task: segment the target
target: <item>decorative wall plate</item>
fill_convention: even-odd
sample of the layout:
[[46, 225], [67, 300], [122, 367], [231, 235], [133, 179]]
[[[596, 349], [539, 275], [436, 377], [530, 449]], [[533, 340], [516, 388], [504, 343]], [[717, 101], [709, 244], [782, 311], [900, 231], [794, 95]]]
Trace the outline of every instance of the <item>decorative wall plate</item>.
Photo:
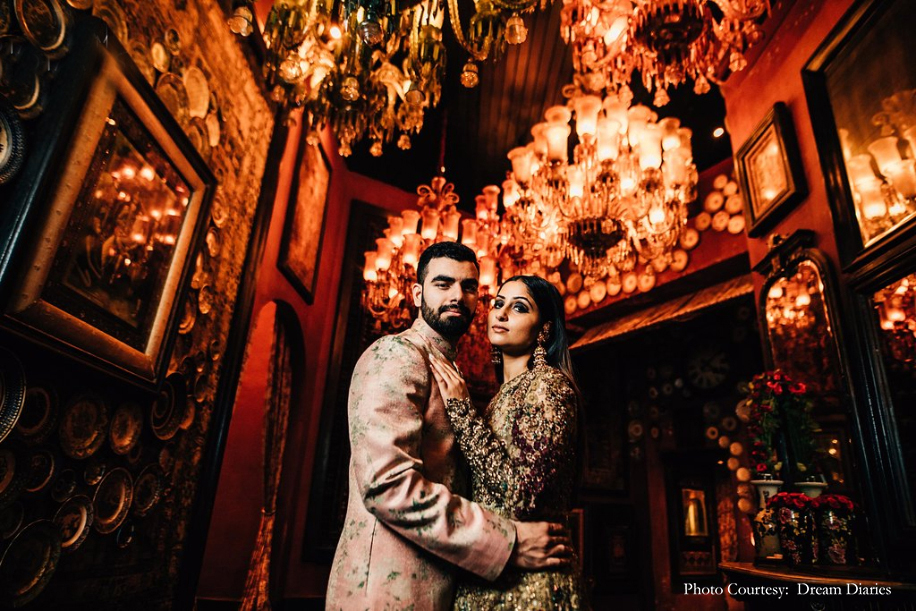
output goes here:
[[712, 229], [716, 231], [720, 232], [725, 230], [731, 217], [728, 212], [724, 210], [719, 210], [713, 217], [711, 225]]
[[195, 380], [193, 391], [193, 395], [195, 400], [200, 403], [204, 402], [206, 400], [209, 388], [209, 376], [205, 373], [200, 373]]
[[166, 49], [171, 55], [178, 55], [181, 50], [181, 41], [180, 36], [177, 30], [173, 28], [169, 28], [166, 32], [163, 38], [163, 42]]
[[0, 185], [8, 182], [20, 169], [25, 156], [25, 138], [21, 122], [15, 110], [0, 97]]
[[133, 522], [127, 519], [118, 529], [115, 535], [116, 544], [119, 548], [124, 549], [128, 547], [134, 540], [136, 533], [136, 528]]
[[68, 22], [65, 10], [58, 0], [15, 0], [14, 6], [17, 20], [24, 35], [29, 42], [51, 58], [59, 58], [67, 52], [65, 43], [67, 36]]
[[222, 245], [222, 241], [219, 229], [217, 227], [211, 226], [208, 230], [206, 237], [206, 241], [207, 249], [211, 257], [216, 258], [220, 256]]
[[683, 271], [687, 266], [689, 262], [689, 254], [684, 250], [678, 249], [672, 252], [672, 261], [670, 265], [671, 270], [678, 273]]
[[184, 403], [187, 399], [187, 393], [185, 379], [181, 374], [175, 373], [168, 376], [158, 396], [152, 405], [152, 412], [150, 421], [153, 432], [156, 437], [164, 441], [172, 438], [177, 432], [183, 419]]
[[15, 428], [14, 435], [28, 445], [37, 445], [47, 440], [57, 426], [59, 415], [59, 401], [57, 393], [51, 386], [30, 385], [26, 391], [23, 409]]
[[156, 80], [156, 70], [154, 67], [149, 48], [147, 45], [138, 41], [130, 43], [130, 55], [147, 82], [151, 85], [154, 85]]
[[219, 144], [221, 136], [221, 125], [218, 114], [217, 112], [210, 112], [205, 119], [205, 123], [211, 148], [216, 148]]
[[4, 36], [10, 33], [13, 19], [12, 10], [8, 2], [0, 2], [0, 36]]
[[595, 283], [590, 287], [589, 292], [590, 297], [592, 302], [596, 304], [600, 303], [606, 296], [607, 294], [606, 284], [602, 281], [600, 281]]
[[133, 495], [133, 482], [129, 472], [122, 468], [117, 468], [110, 471], [103, 479], [96, 490], [93, 500], [93, 507], [95, 511], [95, 518], [94, 527], [100, 534], [108, 534], [115, 531], [124, 521], [127, 516], [132, 503]]
[[179, 124], [185, 129], [190, 120], [190, 116], [188, 108], [188, 95], [183, 82], [179, 76], [173, 73], [166, 73], [160, 77], [155, 89], [157, 94], [166, 107]]
[[127, 455], [127, 461], [131, 466], [136, 467], [142, 463], [144, 454], [142, 442], [138, 442], [130, 450]]
[[215, 338], [209, 343], [208, 348], [208, 353], [212, 361], [217, 361], [221, 358], [222, 350], [222, 346], [221, 342], [219, 338]]
[[134, 513], [139, 516], [144, 516], [148, 514], [161, 498], [164, 484], [164, 479], [161, 468], [157, 464], [152, 464], [145, 467], [138, 477], [134, 485]]
[[12, 504], [21, 494], [28, 479], [28, 465], [25, 459], [26, 453], [20, 444], [8, 443], [0, 448], [0, 508], [4, 508]]
[[564, 301], [564, 310], [567, 315], [571, 315], [576, 311], [577, 307], [577, 300], [575, 295], [568, 295]]
[[54, 453], [48, 448], [39, 448], [32, 451], [29, 456], [29, 473], [25, 488], [26, 492], [35, 493], [45, 489], [52, 481], [57, 465], [57, 460]]
[[731, 215], [741, 214], [744, 209], [744, 202], [740, 193], [734, 193], [728, 197], [725, 203], [725, 210]]
[[211, 311], [213, 303], [213, 292], [212, 288], [208, 283], [200, 287], [198, 298], [198, 308], [201, 314], [206, 315]]
[[567, 278], [566, 285], [567, 290], [571, 293], [577, 293], [581, 289], [583, 282], [582, 275], [577, 272], [574, 272]]
[[222, 200], [222, 198], [219, 194], [219, 190], [217, 190], [217, 194], [214, 198], [211, 205], [211, 218], [215, 226], [219, 228], [223, 226], [228, 218], [226, 207]]
[[694, 225], [697, 230], [702, 232], [707, 230], [711, 226], [712, 217], [710, 213], [704, 211], [698, 214], [694, 219]]
[[613, 297], [619, 294], [622, 288], [621, 281], [619, 275], [609, 276], [606, 282], [607, 294]]
[[7, 102], [13, 106], [20, 118], [26, 119], [35, 117], [42, 111], [46, 96], [42, 80], [42, 76], [50, 69], [50, 61], [36, 48], [28, 43], [18, 46], [16, 52], [5, 57], [3, 64], [4, 96]]
[[129, 33], [126, 20], [122, 11], [118, 5], [116, 0], [95, 0], [93, 8], [93, 15], [103, 20], [122, 45], [126, 45], [129, 39]]
[[645, 272], [640, 274], [639, 274], [637, 282], [638, 282], [638, 287], [641, 292], [647, 292], [655, 287], [656, 281], [656, 275], [653, 273]]
[[21, 364], [15, 354], [5, 348], [0, 348], [0, 443], [4, 440], [15, 427], [22, 413], [25, 399], [26, 385], [25, 373]]
[[61, 554], [61, 540], [58, 527], [51, 520], [39, 520], [31, 523], [20, 531], [10, 543], [0, 560], [0, 603], [12, 607], [21, 607], [33, 600], [43, 591], [55, 572]]
[[739, 214], [739, 215], [732, 216], [727, 225], [727, 231], [731, 234], [736, 235], [742, 233], [744, 230], [746, 225], [744, 216]]
[[68, 499], [57, 511], [53, 520], [60, 530], [62, 551], [66, 553], [73, 552], [85, 541], [89, 534], [94, 520], [94, 509], [92, 501], [87, 495], [77, 495]]
[[108, 408], [104, 401], [96, 395], [84, 394], [71, 401], [63, 411], [59, 427], [59, 436], [62, 450], [68, 457], [76, 459], [83, 459], [92, 455], [101, 448], [108, 434], [109, 419]]
[[577, 298], [577, 305], [579, 309], [585, 309], [589, 307], [591, 303], [591, 299], [588, 290], [583, 290], [578, 293]]
[[62, 469], [52, 486], [50, 494], [53, 500], [60, 503], [65, 502], [69, 497], [73, 495], [77, 487], [77, 477], [76, 472], [72, 469]]
[[83, 473], [84, 480], [88, 486], [95, 486], [101, 481], [108, 470], [108, 465], [104, 460], [97, 456], [92, 458], [88, 461]]
[[209, 161], [211, 154], [210, 140], [206, 125], [202, 118], [192, 117], [189, 121], [186, 130], [186, 134], [194, 147], [205, 161]]
[[142, 410], [139, 405], [133, 402], [127, 402], [122, 404], [116, 409], [112, 418], [109, 437], [112, 450], [115, 454], [124, 455], [128, 453], [139, 440], [143, 425], [143, 417]]
[[679, 243], [682, 249], [689, 251], [696, 247], [699, 243], [699, 238], [700, 238], [698, 230], [693, 228], [686, 228], [680, 238]]
[[712, 191], [705, 198], [703, 207], [704, 211], [710, 214], [713, 214], [719, 211], [722, 207], [725, 201], [724, 197], [720, 191]]
[[[209, 110], [210, 100], [210, 91], [207, 79], [203, 72], [194, 65], [185, 71], [183, 75], [183, 79], [189, 98], [189, 112], [191, 117], [203, 119], [207, 116]], [[209, 144], [209, 137], [207, 141]]]
[[197, 299], [194, 291], [189, 291], [185, 300], [182, 319], [179, 324], [178, 332], [183, 335], [190, 333], [194, 326], [196, 321], [197, 311]]
[[165, 73], [169, 72], [171, 57], [161, 42], [154, 42], [149, 49], [153, 67], [161, 73]]
[[25, 515], [24, 505], [20, 502], [16, 502], [0, 511], [0, 540], [8, 540], [16, 534], [24, 523]]

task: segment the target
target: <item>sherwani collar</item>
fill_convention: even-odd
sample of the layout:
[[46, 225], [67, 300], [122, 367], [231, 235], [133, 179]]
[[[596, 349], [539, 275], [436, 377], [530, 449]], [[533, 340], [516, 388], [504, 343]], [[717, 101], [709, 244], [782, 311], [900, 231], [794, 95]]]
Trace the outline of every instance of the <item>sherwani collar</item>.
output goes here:
[[412, 324], [411, 329], [420, 335], [439, 350], [448, 360], [455, 361], [457, 354], [457, 349], [455, 345], [443, 337], [436, 331], [419, 315]]

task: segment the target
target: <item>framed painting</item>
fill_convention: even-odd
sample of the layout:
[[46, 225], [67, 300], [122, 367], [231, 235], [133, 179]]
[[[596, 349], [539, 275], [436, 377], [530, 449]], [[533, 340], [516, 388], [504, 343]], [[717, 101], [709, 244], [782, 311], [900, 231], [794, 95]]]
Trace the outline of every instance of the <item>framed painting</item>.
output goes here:
[[[209, 200], [215, 181], [202, 158], [114, 37], [102, 37], [91, 23], [77, 37], [77, 46], [67, 59], [76, 75], [48, 107], [45, 115], [70, 119], [49, 127], [55, 137], [35, 141], [45, 145], [32, 152], [32, 164], [25, 168], [11, 202], [21, 217], [32, 216], [34, 230], [14, 232], [18, 239], [5, 245], [18, 252], [13, 269], [4, 269], [4, 325], [25, 336], [72, 355], [92, 365], [151, 386], [159, 383], [166, 367], [189, 268], [206, 232]], [[38, 125], [38, 133], [50, 126]]]
[[861, 0], [854, 5], [809, 60], [802, 73], [810, 114], [832, 210], [843, 269], [849, 273], [892, 258], [906, 250], [905, 241], [916, 234], [916, 106], [916, 72], [907, 68], [916, 62], [916, 43], [910, 25], [916, 21], [916, 4], [908, 0]]
[[283, 274], [310, 305], [314, 302], [314, 294], [326, 213], [331, 173], [329, 162], [320, 144], [312, 145], [302, 141], [297, 158], [296, 170], [287, 209], [278, 264]]
[[795, 134], [790, 113], [784, 103], [780, 102], [773, 107], [736, 154], [736, 169], [744, 198], [748, 234], [753, 237], [760, 235], [774, 226], [790, 209], [807, 195], [807, 189]]

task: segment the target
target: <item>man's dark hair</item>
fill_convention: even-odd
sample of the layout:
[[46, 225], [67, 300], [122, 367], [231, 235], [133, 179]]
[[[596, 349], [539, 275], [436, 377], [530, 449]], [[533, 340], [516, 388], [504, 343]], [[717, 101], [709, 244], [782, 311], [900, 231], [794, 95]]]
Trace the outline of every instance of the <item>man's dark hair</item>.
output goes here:
[[422, 285], [424, 283], [430, 261], [437, 258], [446, 258], [461, 262], [469, 262], [473, 263], [479, 272], [479, 264], [476, 255], [473, 250], [466, 246], [457, 242], [449, 241], [445, 241], [436, 243], [424, 250], [419, 259], [417, 270], [418, 283]]

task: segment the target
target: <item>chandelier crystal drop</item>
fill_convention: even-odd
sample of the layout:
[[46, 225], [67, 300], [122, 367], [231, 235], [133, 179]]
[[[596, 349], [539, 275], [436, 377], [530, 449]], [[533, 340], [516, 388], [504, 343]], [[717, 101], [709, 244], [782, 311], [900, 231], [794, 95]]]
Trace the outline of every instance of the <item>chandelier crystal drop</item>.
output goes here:
[[696, 94], [709, 92], [710, 81], [717, 82], [724, 73], [741, 71], [746, 66], [745, 51], [762, 39], [761, 23], [771, 12], [769, 0], [563, 0], [561, 19], [561, 36], [573, 49], [574, 68], [590, 91], [608, 90], [619, 93], [625, 102], [629, 102], [629, 84], [637, 71], [646, 89], [655, 93], [654, 105], [661, 106], [668, 102], [668, 89], [692, 80]]
[[[533, 126], [533, 142], [508, 153], [513, 168], [505, 187], [506, 219], [520, 219], [512, 234], [518, 246], [547, 269], [557, 268], [565, 256], [586, 276], [596, 278], [632, 270], [638, 262], [646, 263], [648, 269], [664, 268], [678, 242], [687, 219], [687, 204], [696, 197], [697, 171], [692, 159], [691, 132], [672, 116], [658, 120], [655, 112], [643, 105], [630, 106], [614, 94], [603, 98], [571, 88], [570, 104], [547, 109], [544, 122]], [[568, 156], [573, 117], [577, 141], [571, 161]]]
[[[372, 156], [383, 155], [384, 145], [396, 140], [398, 148], [410, 149], [410, 138], [422, 129], [426, 111], [439, 105], [446, 66], [446, 48], [442, 38], [446, 15], [457, 40], [470, 57], [459, 79], [467, 87], [475, 87], [479, 80], [476, 62], [499, 59], [507, 44], [522, 44], [528, 35], [520, 14], [535, 10], [539, 0], [476, 0], [466, 31], [462, 29], [457, 0], [426, 0], [404, 3], [375, 0], [275, 0], [264, 26], [263, 37], [266, 49], [263, 70], [272, 100], [288, 111], [302, 107], [308, 142], [317, 144], [319, 131], [330, 125], [339, 143], [339, 153], [346, 158], [356, 143], [368, 137]], [[256, 30], [252, 0], [239, 0], [228, 23], [232, 32], [246, 37]]]

